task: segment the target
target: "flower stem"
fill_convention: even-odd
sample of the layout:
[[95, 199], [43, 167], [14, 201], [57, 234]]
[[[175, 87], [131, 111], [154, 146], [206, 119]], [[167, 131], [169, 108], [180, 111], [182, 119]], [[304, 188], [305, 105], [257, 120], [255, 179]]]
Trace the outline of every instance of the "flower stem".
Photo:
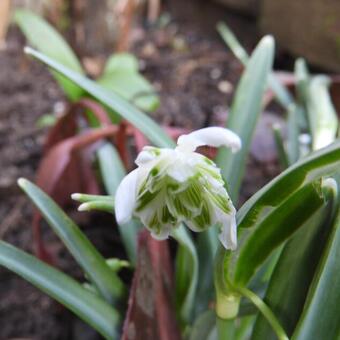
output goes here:
[[218, 317], [217, 318], [217, 322], [218, 340], [233, 340], [235, 337], [235, 328], [234, 319], [228, 320], [222, 319]]
[[241, 295], [242, 295], [250, 300], [259, 310], [267, 320], [276, 334], [279, 340], [289, 340], [289, 339], [281, 325], [272, 311], [264, 302], [261, 298], [260, 298], [254, 293], [248, 289], [246, 288], [237, 287], [237, 289]]

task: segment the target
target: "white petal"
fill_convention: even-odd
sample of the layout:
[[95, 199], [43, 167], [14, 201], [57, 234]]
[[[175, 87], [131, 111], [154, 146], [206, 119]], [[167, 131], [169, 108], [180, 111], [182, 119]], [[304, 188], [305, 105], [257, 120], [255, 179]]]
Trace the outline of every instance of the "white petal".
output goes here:
[[183, 135], [179, 137], [177, 142], [179, 149], [187, 151], [194, 151], [197, 147], [205, 145], [216, 147], [225, 146], [231, 148], [231, 151], [234, 152], [238, 151], [241, 147], [241, 140], [237, 134], [228, 129], [220, 127], [208, 127], [193, 132], [187, 135]]
[[161, 229], [159, 234], [154, 233], [154, 231], [149, 229], [151, 233], [151, 235], [154, 239], [159, 240], [159, 241], [168, 239], [170, 232], [172, 228], [170, 225], [163, 225]]
[[145, 146], [141, 152], [138, 155], [135, 161], [136, 165], [140, 166], [150, 162], [150, 161], [155, 160], [158, 156], [153, 152], [155, 148], [154, 147], [146, 146]]
[[219, 239], [224, 247], [231, 250], [236, 250], [237, 246], [237, 233], [236, 216], [236, 212], [234, 212], [230, 214], [225, 214], [222, 218], [222, 224], [221, 231], [219, 235]]
[[123, 224], [127, 222], [132, 218], [132, 214], [135, 207], [136, 201], [137, 184], [138, 176], [139, 169], [137, 168], [124, 177], [122, 181], [119, 185], [116, 192], [115, 199], [115, 211], [116, 219], [118, 224]]
[[178, 162], [168, 167], [167, 172], [167, 174], [178, 182], [182, 183], [186, 181], [190, 177], [194, 176], [195, 172], [193, 167], [187, 165], [180, 162]]

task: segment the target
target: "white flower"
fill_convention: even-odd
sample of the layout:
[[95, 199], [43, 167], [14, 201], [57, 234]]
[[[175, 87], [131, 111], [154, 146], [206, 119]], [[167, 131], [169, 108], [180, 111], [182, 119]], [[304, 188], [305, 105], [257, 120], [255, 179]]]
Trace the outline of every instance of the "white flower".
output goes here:
[[192, 230], [198, 232], [203, 231], [216, 224], [222, 229], [218, 237], [226, 249], [236, 249], [237, 244], [236, 221], [235, 217], [236, 211], [229, 197], [219, 170], [213, 161], [198, 153], [194, 152], [198, 146], [208, 145], [214, 147], [225, 146], [230, 147], [234, 153], [241, 148], [241, 139], [230, 130], [218, 127], [209, 127], [179, 137], [176, 149], [162, 149], [146, 145], [135, 161], [138, 167], [125, 177], [120, 184], [116, 192], [115, 205], [116, 220], [119, 224], [125, 223], [133, 217], [138, 217], [150, 231], [153, 237], [161, 240], [167, 238], [173, 229], [183, 222]]

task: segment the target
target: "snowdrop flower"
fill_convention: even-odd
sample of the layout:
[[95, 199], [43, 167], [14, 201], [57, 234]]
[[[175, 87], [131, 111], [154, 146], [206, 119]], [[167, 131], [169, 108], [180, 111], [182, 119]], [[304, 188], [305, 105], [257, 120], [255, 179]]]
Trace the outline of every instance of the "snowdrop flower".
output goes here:
[[205, 145], [216, 147], [227, 146], [234, 152], [238, 151], [241, 146], [241, 140], [236, 134], [227, 129], [219, 127], [210, 127], [195, 131], [190, 134], [179, 136], [176, 149], [159, 148], [146, 146], [138, 156], [135, 162], [139, 166], [124, 178], [117, 189], [115, 201], [115, 211], [117, 222], [121, 224], [125, 223], [133, 217], [139, 218], [154, 238], [161, 240], [168, 238], [171, 230], [183, 222], [193, 231], [200, 232], [216, 224], [220, 227], [219, 239], [226, 249], [236, 250], [237, 243], [236, 222], [236, 211], [227, 193], [219, 170], [214, 162], [195, 151], [197, 147]]

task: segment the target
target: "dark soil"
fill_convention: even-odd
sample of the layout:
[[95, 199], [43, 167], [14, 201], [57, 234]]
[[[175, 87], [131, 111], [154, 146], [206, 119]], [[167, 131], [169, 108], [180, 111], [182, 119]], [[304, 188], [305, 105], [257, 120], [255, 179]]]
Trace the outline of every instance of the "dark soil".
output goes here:
[[[143, 72], [153, 82], [161, 97], [161, 107], [153, 115], [158, 121], [168, 124], [196, 128], [211, 125], [220, 124], [226, 120], [234, 88], [242, 70], [241, 66], [219, 39], [213, 29], [208, 29], [205, 20], [196, 22], [185, 16], [185, 12], [175, 6], [171, 8], [173, 17], [171, 23], [164, 28], [151, 28], [141, 31], [133, 47], [141, 61]], [[0, 53], [0, 221], [0, 238], [28, 252], [32, 252], [32, 235], [30, 226], [32, 210], [32, 205], [16, 186], [17, 177], [25, 177], [32, 180], [42, 153], [42, 147], [46, 131], [36, 127], [37, 119], [43, 114], [52, 112], [64, 99], [61, 92], [45, 67], [25, 57], [22, 53], [24, 41], [18, 31], [12, 30], [8, 38], [8, 48]], [[0, 340], [13, 338], [46, 339], [90, 339], [96, 338], [93, 331], [86, 327], [59, 305], [30, 285], [10, 272], [0, 267]], [[252, 193], [277, 171], [272, 145], [272, 141], [268, 138], [267, 127], [274, 118], [267, 114], [260, 126], [250, 162], [251, 171], [247, 177], [243, 192], [245, 198]], [[100, 215], [96, 217], [96, 228], [91, 227], [93, 219], [83, 216], [81, 223], [90, 238], [106, 257], [118, 256], [121, 251], [111, 218]], [[50, 246], [55, 251], [60, 268], [78, 278], [82, 278], [78, 268], [56, 238], [45, 227], [44, 234]], [[242, 40], [251, 49], [257, 40], [254, 23], [244, 19], [237, 19], [229, 15], [232, 24]], [[222, 14], [220, 7], [213, 7], [215, 17], [209, 19], [216, 22]]]

